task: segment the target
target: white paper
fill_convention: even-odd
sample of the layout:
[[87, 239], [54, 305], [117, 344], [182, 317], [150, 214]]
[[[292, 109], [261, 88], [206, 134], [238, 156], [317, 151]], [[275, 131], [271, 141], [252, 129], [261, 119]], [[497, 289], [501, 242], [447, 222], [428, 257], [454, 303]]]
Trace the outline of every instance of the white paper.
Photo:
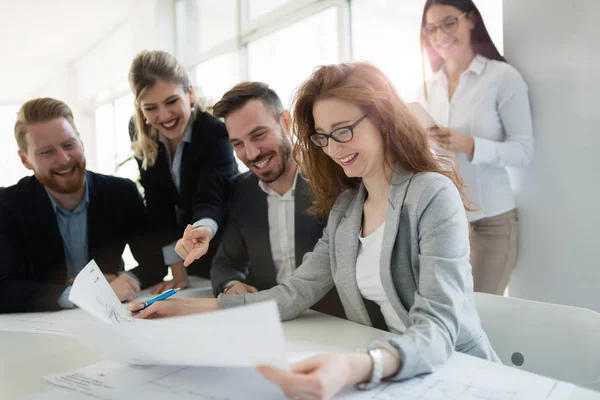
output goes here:
[[55, 387], [50, 390], [43, 392], [36, 393], [25, 397], [21, 397], [20, 400], [72, 400], [91, 399], [97, 399], [99, 398], [92, 395], [84, 394], [80, 391], [76, 391], [68, 389], [61, 387]]
[[451, 399], [470, 400], [552, 400], [567, 399], [574, 385], [485, 361], [455, 352], [446, 365], [435, 373], [418, 377], [402, 382], [382, 384], [371, 392], [363, 393], [349, 388], [335, 398], [353, 400], [393, 400], [397, 399], [410, 400], [447, 400]]
[[97, 318], [107, 323], [118, 323], [131, 320], [131, 314], [118, 298], [95, 261], [91, 260], [79, 273], [75, 279], [70, 292], [69, 299], [75, 305]]
[[265, 400], [285, 398], [280, 389], [266, 380], [252, 368], [177, 367], [167, 366], [125, 366], [105, 361], [67, 374], [58, 374], [44, 377], [49, 381], [59, 386], [104, 399], [115, 400], [143, 399], [148, 400], [183, 399], [221, 400], [232, 399], [261, 399]]
[[278, 309], [274, 301], [188, 316], [151, 320], [133, 319], [125, 306], [121, 304], [97, 264], [93, 260], [76, 276], [70, 296], [72, 302], [98, 319], [96, 323], [74, 325], [69, 327], [71, 333], [102, 358], [127, 364], [230, 367], [248, 367], [260, 364], [266, 364], [283, 368], [288, 368], [284, 347], [284, 337]]
[[[144, 400], [189, 399], [218, 400], [279, 399], [284, 397], [279, 389], [267, 381], [252, 368], [173, 367], [163, 366], [127, 366], [105, 361], [70, 373], [47, 376], [47, 380], [57, 385], [104, 399], [115, 400], [139, 398]], [[484, 361], [460, 354], [455, 354], [446, 365], [436, 373], [401, 382], [383, 384], [371, 391], [359, 391], [347, 386], [335, 399], [356, 400], [560, 400], [569, 398], [573, 385]]]
[[262, 363], [287, 369], [288, 365], [285, 355], [283, 330], [276, 302], [270, 301], [229, 309], [187, 316], [152, 320], [134, 320], [130, 323], [108, 324], [100, 323], [79, 325], [71, 327], [72, 334], [91, 350], [103, 358], [127, 364], [158, 365], [211, 366], [253, 366]]
[[94, 322], [94, 318], [82, 310], [62, 310], [64, 311], [50, 312], [20, 313], [0, 315], [0, 331], [9, 331], [61, 336], [72, 336], [69, 326], [85, 322]]

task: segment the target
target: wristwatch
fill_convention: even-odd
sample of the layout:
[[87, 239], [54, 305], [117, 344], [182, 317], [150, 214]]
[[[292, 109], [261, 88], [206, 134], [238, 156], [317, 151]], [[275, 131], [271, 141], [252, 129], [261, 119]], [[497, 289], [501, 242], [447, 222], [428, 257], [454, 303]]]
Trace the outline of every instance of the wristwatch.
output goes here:
[[381, 382], [383, 374], [383, 351], [379, 348], [371, 348], [366, 351], [371, 358], [373, 363], [372, 374], [370, 381], [356, 384], [356, 388], [360, 390], [370, 390], [374, 388]]
[[221, 285], [220, 289], [220, 293], [221, 293], [225, 294], [229, 289], [235, 285], [236, 284], [241, 282], [237, 280], [233, 280], [226, 282], [227, 283]]

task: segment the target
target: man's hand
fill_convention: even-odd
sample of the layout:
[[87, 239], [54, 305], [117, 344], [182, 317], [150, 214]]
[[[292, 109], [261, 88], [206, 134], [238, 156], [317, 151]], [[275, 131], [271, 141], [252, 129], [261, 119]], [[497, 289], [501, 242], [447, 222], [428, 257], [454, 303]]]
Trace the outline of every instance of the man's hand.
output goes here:
[[151, 288], [150, 293], [153, 294], [158, 294], [162, 293], [167, 290], [175, 288], [183, 289], [189, 287], [189, 283], [190, 284], [186, 270], [182, 263], [172, 264], [171, 268], [173, 279], [169, 281], [165, 281], [158, 284]]
[[124, 273], [119, 276], [111, 281], [110, 284], [111, 287], [121, 302], [127, 301], [131, 301], [135, 298], [136, 294], [140, 292], [140, 283], [136, 279], [125, 273]]
[[176, 253], [185, 260], [183, 264], [186, 268], [194, 261], [198, 259], [207, 253], [210, 241], [215, 233], [212, 228], [208, 226], [201, 226], [194, 228], [190, 225], [188, 225], [185, 230], [182, 238], [178, 240], [175, 249]]
[[241, 282], [239, 282], [223, 292], [223, 293], [227, 295], [238, 294], [243, 294], [254, 293], [258, 291], [255, 287], [245, 284]]

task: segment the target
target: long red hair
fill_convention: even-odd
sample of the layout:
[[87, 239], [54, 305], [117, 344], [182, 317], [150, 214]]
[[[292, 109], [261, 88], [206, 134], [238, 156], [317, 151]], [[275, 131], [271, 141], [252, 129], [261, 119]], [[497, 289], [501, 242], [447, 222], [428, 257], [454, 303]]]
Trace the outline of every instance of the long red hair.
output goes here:
[[356, 62], [322, 66], [318, 67], [307, 80], [295, 92], [293, 124], [297, 139], [294, 149], [294, 156], [309, 181], [314, 199], [313, 205], [309, 212], [314, 215], [324, 215], [328, 213], [339, 195], [346, 189], [358, 188], [361, 179], [347, 177], [342, 168], [324, 153], [322, 149], [313, 144], [309, 138], [314, 132], [313, 106], [317, 100], [324, 98], [334, 98], [355, 104], [363, 110], [375, 124], [381, 126], [380, 130], [384, 145], [384, 154], [391, 155], [392, 159], [385, 160], [392, 169], [397, 162], [406, 170], [417, 172], [435, 172], [445, 175], [453, 181], [460, 193], [464, 204], [468, 204], [464, 190], [463, 181], [457, 172], [454, 158], [446, 154], [434, 154], [429, 145], [428, 134], [420, 125], [400, 98], [394, 86], [381, 70], [368, 63]]

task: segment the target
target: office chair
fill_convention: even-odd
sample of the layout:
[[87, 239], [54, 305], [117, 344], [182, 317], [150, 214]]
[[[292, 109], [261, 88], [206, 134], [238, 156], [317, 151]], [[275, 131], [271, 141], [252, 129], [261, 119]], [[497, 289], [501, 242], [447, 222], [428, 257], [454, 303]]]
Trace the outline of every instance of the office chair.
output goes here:
[[481, 293], [475, 293], [475, 300], [482, 324], [494, 348], [504, 364], [556, 379], [573, 383], [591, 389], [600, 391], [600, 313], [582, 308], [553, 304]]

